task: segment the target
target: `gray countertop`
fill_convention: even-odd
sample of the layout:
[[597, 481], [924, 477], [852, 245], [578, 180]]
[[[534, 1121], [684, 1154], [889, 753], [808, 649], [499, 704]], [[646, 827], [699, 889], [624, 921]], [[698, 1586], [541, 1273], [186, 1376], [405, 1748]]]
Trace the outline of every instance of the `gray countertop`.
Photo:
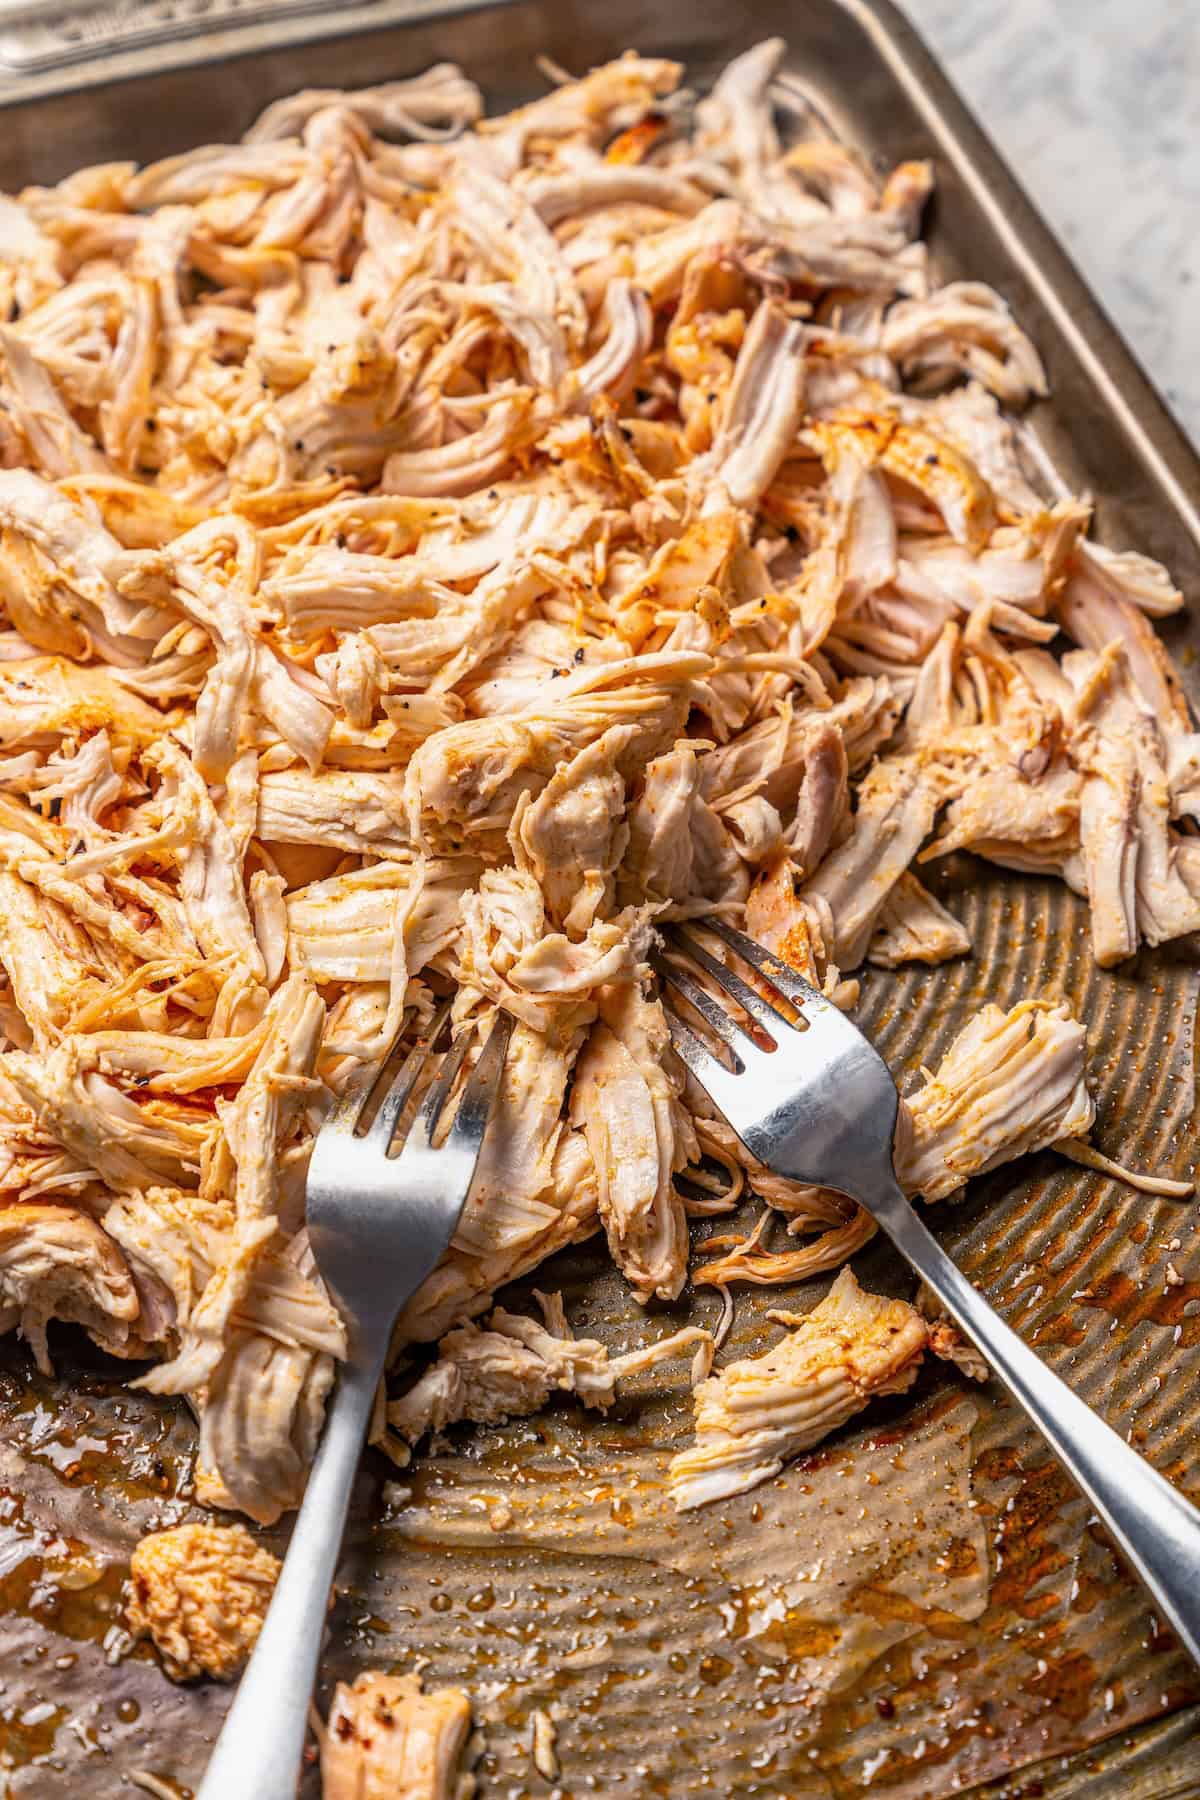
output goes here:
[[1200, 298], [1200, 10], [1195, 0], [900, 0], [903, 7], [1068, 249], [1182, 422], [1200, 443], [1200, 364], [1193, 323]]

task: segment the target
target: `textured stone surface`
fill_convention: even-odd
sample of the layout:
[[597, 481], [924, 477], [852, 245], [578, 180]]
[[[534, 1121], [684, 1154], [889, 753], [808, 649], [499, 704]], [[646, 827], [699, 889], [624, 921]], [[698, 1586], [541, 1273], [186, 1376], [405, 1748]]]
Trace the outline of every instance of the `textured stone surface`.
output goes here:
[[1200, 297], [1200, 138], [1195, 107], [1200, 85], [1200, 7], [1182, 0], [937, 0], [900, 0], [905, 9], [1067, 247], [1184, 425], [1200, 440], [1200, 360], [1195, 351], [1195, 323]]

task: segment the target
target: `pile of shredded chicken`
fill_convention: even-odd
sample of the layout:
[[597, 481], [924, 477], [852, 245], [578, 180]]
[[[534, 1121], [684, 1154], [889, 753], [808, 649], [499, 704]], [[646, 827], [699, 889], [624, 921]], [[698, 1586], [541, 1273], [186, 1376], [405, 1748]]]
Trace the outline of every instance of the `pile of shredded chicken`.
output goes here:
[[[518, 1021], [480, 1176], [451, 1248], [402, 1317], [402, 1341], [444, 1344], [434, 1369], [391, 1405], [390, 1438], [407, 1446], [454, 1417], [497, 1418], [565, 1389], [603, 1406], [628, 1360], [501, 1311], [475, 1327], [501, 1285], [598, 1230], [638, 1300], [677, 1297], [689, 1272], [689, 1219], [756, 1192], [799, 1242], [784, 1250], [710, 1238], [696, 1280], [778, 1282], [835, 1268], [871, 1235], [870, 1221], [839, 1196], [778, 1181], [753, 1162], [675, 1061], [647, 958], [659, 922], [717, 912], [754, 932], [846, 1005], [860, 969], [968, 954], [968, 935], [911, 869], [956, 849], [1060, 878], [1088, 899], [1101, 964], [1200, 927], [1200, 748], [1152, 623], [1181, 599], [1157, 564], [1091, 542], [1084, 500], [1045, 501], [1022, 472], [1012, 414], [1045, 388], [1040, 360], [999, 295], [970, 281], [935, 287], [918, 233], [931, 170], [908, 163], [881, 180], [772, 85], [783, 47], [770, 41], [741, 57], [696, 101], [674, 63], [628, 56], [501, 118], [454, 67], [355, 93], [309, 92], [270, 107], [240, 144], [197, 149], [144, 168], [112, 163], [0, 202], [0, 1186], [0, 1317], [45, 1356], [48, 1319], [76, 1320], [110, 1352], [154, 1360], [145, 1387], [187, 1396], [200, 1421], [198, 1498], [270, 1522], [300, 1496], [345, 1331], [316, 1274], [304, 1231], [305, 1160], [326, 1103], [451, 989], [460, 1030], [504, 1006]], [[1084, 1033], [1064, 1008], [1034, 998], [1009, 1014], [987, 1007], [905, 1111], [898, 1154], [907, 1186], [932, 1200], [1021, 1151], [1062, 1141], [1089, 1157]]]

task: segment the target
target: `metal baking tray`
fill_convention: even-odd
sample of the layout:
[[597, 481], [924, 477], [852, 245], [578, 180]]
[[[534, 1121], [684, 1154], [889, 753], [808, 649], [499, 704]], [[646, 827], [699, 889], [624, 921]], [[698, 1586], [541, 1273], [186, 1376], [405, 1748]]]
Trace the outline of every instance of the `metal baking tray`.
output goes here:
[[[402, 1503], [373, 1457], [364, 1462], [324, 1669], [324, 1684], [364, 1666], [413, 1666], [471, 1689], [487, 1734], [483, 1796], [549, 1794], [529, 1762], [530, 1711], [545, 1706], [558, 1721], [562, 1795], [935, 1799], [947, 1793], [1141, 1800], [1200, 1794], [1199, 1682], [1044, 1449], [1001, 1395], [928, 1370], [910, 1396], [880, 1405], [758, 1493], [680, 1520], [667, 1515], [660, 1482], [667, 1454], [689, 1431], [685, 1383], [656, 1375], [603, 1421], [561, 1405], [503, 1430], [456, 1434], [450, 1450], [420, 1466]], [[503, 106], [538, 92], [537, 56], [580, 71], [628, 47], [682, 58], [700, 87], [733, 55], [766, 34], [788, 40], [787, 83], [873, 160], [932, 156], [939, 175], [929, 234], [936, 273], [988, 280], [1010, 300], [1045, 356], [1054, 396], [1029, 422], [1029, 448], [1046, 473], [1097, 496], [1100, 535], [1161, 557], [1188, 593], [1200, 592], [1200, 466], [1126, 348], [913, 32], [887, 0], [670, 1], [650, 10], [626, 0], [527, 0], [479, 6], [364, 4], [317, 12], [231, 0], [155, 2], [153, 33], [124, 30], [139, 8], [89, 7], [93, 33], [45, 70], [45, 38], [0, 45], [0, 187], [49, 182], [90, 161], [150, 157], [238, 135], [266, 103], [299, 87], [371, 83], [453, 57]], [[170, 1688], [144, 1646], [122, 1657], [118, 1600], [132, 1542], [152, 1524], [187, 1517], [192, 1428], [180, 1407], [125, 1391], [126, 1372], [63, 1335], [58, 1380], [38, 1378], [13, 1340], [0, 1346], [0, 1759], [14, 1796], [124, 1795], [137, 1768], [194, 1787], [226, 1701], [222, 1690]], [[1165, 1259], [1200, 1273], [1192, 1213], [1044, 1157], [998, 1172], [934, 1215], [950, 1250], [1029, 1341], [1168, 1473], [1194, 1489], [1200, 1372], [1200, 1282], [1165, 1285]], [[1142, 954], [1134, 969], [1105, 974], [1091, 964], [1083, 905], [1063, 889], [957, 858], [936, 879], [976, 941], [973, 959], [935, 972], [869, 973], [861, 1015], [894, 1067], [910, 1081], [987, 997], [1008, 1003], [1031, 991], [1067, 996], [1088, 1024], [1101, 1148], [1168, 1173], [1190, 1170], [1197, 971], [1178, 950]], [[586, 1245], [538, 1273], [592, 1333], [626, 1344], [646, 1325], [599, 1253]], [[765, 1310], [806, 1294], [739, 1294], [733, 1349], [744, 1354], [770, 1336]], [[899, 1293], [912, 1285], [886, 1246], [857, 1259], [864, 1280]], [[1192, 690], [1200, 620], [1187, 613], [1166, 633]], [[702, 1291], [652, 1323], [712, 1316], [716, 1300]]]

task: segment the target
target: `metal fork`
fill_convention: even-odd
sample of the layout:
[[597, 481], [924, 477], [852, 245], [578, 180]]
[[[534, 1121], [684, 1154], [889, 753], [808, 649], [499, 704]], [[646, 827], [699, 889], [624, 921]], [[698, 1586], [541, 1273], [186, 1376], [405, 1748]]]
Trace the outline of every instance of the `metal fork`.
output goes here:
[[343, 1097], [317, 1135], [307, 1178], [307, 1224], [316, 1261], [348, 1324], [348, 1352], [266, 1620], [204, 1776], [197, 1800], [295, 1800], [314, 1680], [351, 1491], [398, 1314], [449, 1245], [471, 1185], [508, 1046], [511, 1019], [498, 1013], [443, 1141], [434, 1147], [439, 1120], [462, 1066], [472, 1035], [465, 1032], [448, 1051], [397, 1156], [389, 1155], [398, 1122], [450, 1011], [447, 1003], [406, 1058], [365, 1129], [361, 1121], [380, 1072], [375, 1071]]
[[765, 1040], [759, 1043], [689, 971], [665, 955], [655, 958], [658, 973], [721, 1040], [732, 1062], [728, 1067], [684, 1018], [668, 1007], [671, 1036], [680, 1056], [752, 1154], [780, 1176], [841, 1191], [867, 1210], [983, 1354], [1089, 1500], [1193, 1658], [1200, 1663], [1200, 1512], [1119, 1437], [1014, 1334], [944, 1252], [915, 1213], [893, 1172], [893, 1141], [900, 1099], [888, 1067], [859, 1030], [833, 1004], [770, 952], [719, 920], [704, 920], [703, 929], [720, 940], [799, 1017], [793, 1021], [772, 1001], [706, 948], [691, 929], [671, 928], [665, 936], [749, 1017]]

